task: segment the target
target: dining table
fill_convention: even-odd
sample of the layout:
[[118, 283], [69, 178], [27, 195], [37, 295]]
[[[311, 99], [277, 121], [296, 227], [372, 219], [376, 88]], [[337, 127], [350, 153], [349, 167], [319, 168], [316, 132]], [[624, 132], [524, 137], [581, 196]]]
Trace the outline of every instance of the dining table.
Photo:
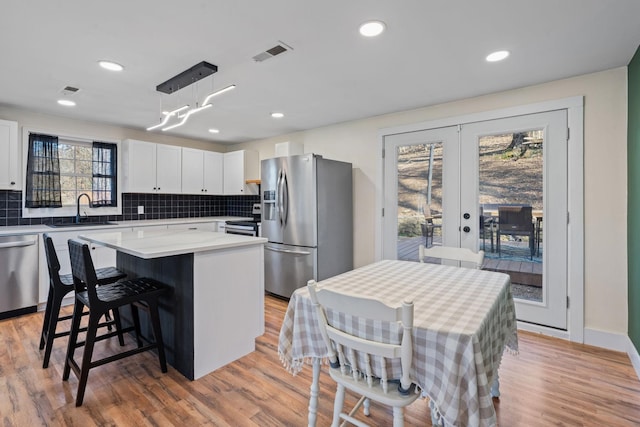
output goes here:
[[[411, 372], [412, 380], [430, 400], [431, 415], [434, 425], [455, 426], [495, 426], [497, 422], [492, 397], [499, 397], [498, 370], [505, 349], [516, 355], [518, 351], [517, 323], [509, 276], [502, 273], [444, 265], [393, 260], [382, 260], [318, 282], [318, 287], [349, 294], [378, 299], [388, 305], [397, 306], [408, 300], [414, 302], [414, 325], [412, 333], [414, 351]], [[312, 364], [313, 372], [309, 404], [308, 425], [315, 426], [319, 392], [318, 382], [322, 363], [327, 360], [328, 352], [321, 335], [315, 310], [306, 286], [298, 289], [291, 296], [280, 331], [278, 349], [280, 358], [285, 368], [295, 376], [308, 364]], [[372, 324], [365, 328], [367, 338], [373, 338], [390, 329], [389, 325]]]

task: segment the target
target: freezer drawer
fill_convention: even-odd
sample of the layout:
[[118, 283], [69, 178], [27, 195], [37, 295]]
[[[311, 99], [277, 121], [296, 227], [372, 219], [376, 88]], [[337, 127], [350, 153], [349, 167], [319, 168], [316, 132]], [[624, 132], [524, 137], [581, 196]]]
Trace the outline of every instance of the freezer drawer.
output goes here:
[[302, 247], [270, 243], [265, 245], [265, 291], [282, 297], [289, 298], [296, 288], [306, 286], [308, 280], [316, 279], [316, 270], [317, 248], [312, 248]]
[[24, 236], [0, 236], [0, 319], [19, 314], [36, 310], [38, 299], [38, 235], [26, 235]]

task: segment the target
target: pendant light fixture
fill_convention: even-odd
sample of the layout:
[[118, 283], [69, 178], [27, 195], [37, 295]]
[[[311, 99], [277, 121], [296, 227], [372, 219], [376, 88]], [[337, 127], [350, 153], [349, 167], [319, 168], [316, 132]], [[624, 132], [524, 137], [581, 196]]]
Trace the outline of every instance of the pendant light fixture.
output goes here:
[[[237, 86], [233, 84], [207, 95], [201, 105], [196, 100], [194, 108], [189, 108], [189, 104], [169, 112], [163, 112], [164, 116], [158, 124], [148, 127], [147, 130], [150, 131], [159, 128], [163, 131], [174, 129], [185, 124], [190, 116], [213, 106], [210, 102], [212, 98], [233, 89]], [[168, 94], [172, 94], [181, 89], [217, 72], [218, 67], [204, 61], [177, 75], [161, 84], [156, 87], [157, 91]], [[167, 125], [174, 116], [181, 120], [173, 124]]]

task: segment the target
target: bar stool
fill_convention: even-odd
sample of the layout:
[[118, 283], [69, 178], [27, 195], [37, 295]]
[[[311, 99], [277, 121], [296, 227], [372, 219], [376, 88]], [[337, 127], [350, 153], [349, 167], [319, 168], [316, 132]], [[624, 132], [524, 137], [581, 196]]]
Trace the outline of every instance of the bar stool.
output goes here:
[[[71, 330], [63, 375], [63, 380], [67, 382], [71, 369], [79, 379], [75, 406], [82, 406], [89, 370], [95, 367], [149, 350], [156, 348], [162, 373], [167, 373], [167, 368], [158, 307], [158, 300], [161, 295], [169, 291], [169, 286], [148, 278], [139, 278], [121, 281], [97, 287], [97, 278], [88, 245], [83, 242], [72, 239], [68, 240], [74, 285], [76, 289], [74, 310], [72, 320]], [[120, 330], [124, 332], [136, 331], [137, 348], [124, 351], [98, 360], [92, 361], [92, 355], [95, 342], [116, 335], [118, 331], [96, 336], [100, 318], [110, 310], [115, 310], [126, 305], [130, 305], [134, 325]], [[151, 342], [141, 335], [138, 308], [147, 311], [150, 317], [155, 342]], [[82, 314], [85, 306], [89, 308], [89, 320], [84, 342], [77, 342]], [[74, 360], [75, 349], [84, 346], [82, 361], [80, 365]]]
[[[74, 290], [73, 279], [72, 275], [59, 275], [60, 263], [52, 239], [48, 234], [44, 234], [43, 237], [49, 275], [49, 282], [50, 284], [39, 346], [40, 350], [45, 349], [43, 364], [43, 369], [48, 367], [54, 339], [69, 335], [69, 330], [56, 333], [57, 325], [59, 321], [68, 320], [73, 316], [69, 315], [60, 317], [60, 310], [62, 301], [67, 294]], [[109, 284], [126, 277], [126, 274], [114, 267], [101, 268], [96, 270], [96, 274], [99, 285]], [[115, 322], [117, 330], [119, 327], [119, 317], [115, 313], [113, 322], [107, 313], [106, 320], [108, 321], [100, 326], [107, 326], [111, 331], [111, 327]], [[121, 345], [124, 345], [124, 340], [122, 334], [119, 336]]]

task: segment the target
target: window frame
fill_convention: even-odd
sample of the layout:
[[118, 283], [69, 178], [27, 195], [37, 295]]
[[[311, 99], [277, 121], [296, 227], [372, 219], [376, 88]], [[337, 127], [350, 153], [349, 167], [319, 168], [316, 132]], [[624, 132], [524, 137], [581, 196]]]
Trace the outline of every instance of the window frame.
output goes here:
[[67, 142], [75, 142], [91, 146], [94, 141], [115, 144], [116, 146], [116, 170], [117, 174], [116, 181], [116, 194], [117, 206], [114, 207], [104, 206], [92, 208], [87, 206], [84, 198], [81, 212], [91, 216], [109, 216], [122, 215], [122, 187], [121, 183], [122, 157], [122, 150], [121, 141], [103, 137], [92, 137], [71, 135], [55, 131], [23, 127], [22, 132], [22, 173], [21, 177], [22, 181], [22, 218], [29, 218], [52, 217], [67, 217], [76, 215], [76, 206], [64, 206], [60, 208], [25, 208], [25, 201], [27, 189], [26, 184], [27, 163], [29, 144], [29, 135], [33, 133], [57, 136], [61, 144]]

